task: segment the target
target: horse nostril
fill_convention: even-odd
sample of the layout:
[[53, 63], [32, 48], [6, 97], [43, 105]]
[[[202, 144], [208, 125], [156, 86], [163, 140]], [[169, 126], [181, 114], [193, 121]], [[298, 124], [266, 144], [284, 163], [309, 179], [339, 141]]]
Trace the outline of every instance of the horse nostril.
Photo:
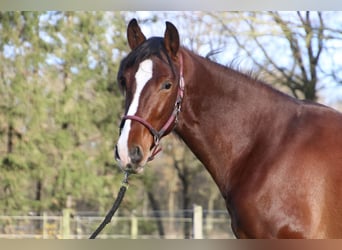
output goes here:
[[143, 158], [143, 154], [140, 146], [135, 146], [131, 148], [130, 152], [130, 156], [131, 162], [135, 164], [139, 163], [142, 159]]
[[120, 160], [120, 157], [118, 152], [118, 148], [119, 147], [115, 146], [115, 158], [116, 160]]

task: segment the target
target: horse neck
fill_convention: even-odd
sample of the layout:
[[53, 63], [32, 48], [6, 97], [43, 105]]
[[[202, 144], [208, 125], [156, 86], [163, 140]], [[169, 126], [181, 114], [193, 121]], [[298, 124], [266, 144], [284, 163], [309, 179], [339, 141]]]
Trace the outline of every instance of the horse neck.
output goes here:
[[261, 138], [265, 138], [267, 132], [267, 124], [274, 122], [268, 118], [272, 112], [278, 112], [275, 104], [272, 109], [266, 101], [270, 99], [279, 100], [279, 98], [286, 100], [287, 97], [247, 76], [236, 71], [219, 65], [186, 50], [182, 50], [184, 61], [185, 94], [176, 132], [204, 165], [207, 169], [220, 189], [222, 193], [226, 192], [235, 168], [241, 168], [248, 157], [255, 148]]

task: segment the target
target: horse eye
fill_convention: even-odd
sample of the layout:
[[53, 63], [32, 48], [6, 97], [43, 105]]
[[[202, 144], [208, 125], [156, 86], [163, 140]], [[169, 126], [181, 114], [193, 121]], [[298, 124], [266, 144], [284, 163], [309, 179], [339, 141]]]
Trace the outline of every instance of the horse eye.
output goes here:
[[166, 89], [167, 90], [171, 88], [172, 87], [172, 83], [168, 82], [165, 82], [164, 84], [163, 82], [162, 89]]

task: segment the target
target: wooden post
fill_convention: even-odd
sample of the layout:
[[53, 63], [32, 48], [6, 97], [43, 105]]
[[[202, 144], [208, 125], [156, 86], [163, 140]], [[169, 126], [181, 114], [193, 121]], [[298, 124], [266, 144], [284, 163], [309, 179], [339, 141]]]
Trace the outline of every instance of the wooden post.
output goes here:
[[47, 227], [48, 225], [47, 212], [43, 212], [43, 235], [42, 234], [43, 239], [47, 239], [48, 237], [48, 231], [47, 233], [48, 228]]
[[134, 210], [131, 215], [131, 239], [137, 239], [138, 233], [138, 220], [136, 216], [135, 211]]
[[69, 239], [70, 237], [70, 225], [71, 209], [67, 208], [62, 210], [62, 235], [63, 239]]
[[201, 206], [194, 204], [193, 209], [193, 238], [196, 239], [203, 239], [203, 211]]
[[71, 237], [71, 224], [72, 206], [72, 196], [70, 195], [68, 195], [66, 201], [66, 207], [62, 212], [62, 235], [63, 239], [70, 239]]

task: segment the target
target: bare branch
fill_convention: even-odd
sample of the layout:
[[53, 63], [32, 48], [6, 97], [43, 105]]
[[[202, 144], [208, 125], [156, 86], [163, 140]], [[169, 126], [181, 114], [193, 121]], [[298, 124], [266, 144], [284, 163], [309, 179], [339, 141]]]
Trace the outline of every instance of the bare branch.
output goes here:
[[302, 53], [300, 48], [299, 43], [295, 35], [290, 29], [287, 25], [285, 21], [281, 18], [279, 14], [275, 12], [271, 12], [274, 20], [280, 27], [283, 31], [284, 36], [285, 36], [289, 43], [294, 59], [296, 60], [301, 71], [304, 82], [307, 82], [308, 80], [307, 74], [302, 57]]

